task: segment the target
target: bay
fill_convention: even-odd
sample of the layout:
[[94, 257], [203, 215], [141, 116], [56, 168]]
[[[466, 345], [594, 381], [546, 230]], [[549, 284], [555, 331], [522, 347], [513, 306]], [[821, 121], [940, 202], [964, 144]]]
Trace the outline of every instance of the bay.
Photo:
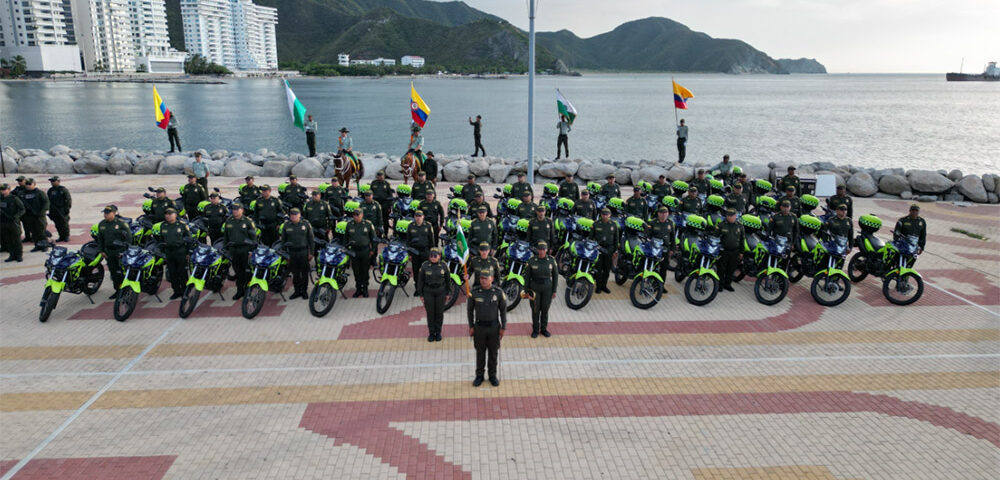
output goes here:
[[[678, 111], [690, 127], [687, 162], [715, 162], [728, 152], [736, 162], [756, 163], [829, 161], [835, 164], [883, 168], [961, 169], [965, 174], [1000, 171], [1000, 83], [944, 81], [943, 75], [756, 75], [682, 74], [675, 79], [695, 93], [688, 110]], [[339, 127], [349, 127], [357, 151], [401, 155], [408, 142], [410, 80], [432, 110], [425, 132], [426, 148], [440, 154], [471, 154], [474, 146], [468, 116], [483, 115], [483, 142], [490, 156], [526, 158], [527, 79], [523, 77], [490, 80], [441, 77], [423, 78], [302, 78], [290, 80], [295, 92], [320, 125], [319, 150], [334, 151]], [[669, 74], [589, 74], [582, 77], [539, 77], [536, 83], [535, 155], [540, 158], [554, 158], [557, 121], [555, 91], [558, 87], [580, 112], [570, 135], [570, 153], [573, 158], [632, 160], [676, 160], [673, 110]], [[113, 146], [158, 152], [168, 148], [166, 133], [154, 126], [151, 86], [144, 84], [27, 81], [0, 83], [0, 142], [20, 148], [49, 148], [59, 143], [75, 148], [102, 150]], [[225, 85], [165, 84], [156, 86], [170, 109], [177, 112], [184, 149], [306, 152], [304, 133], [292, 126], [281, 80], [227, 80]]]

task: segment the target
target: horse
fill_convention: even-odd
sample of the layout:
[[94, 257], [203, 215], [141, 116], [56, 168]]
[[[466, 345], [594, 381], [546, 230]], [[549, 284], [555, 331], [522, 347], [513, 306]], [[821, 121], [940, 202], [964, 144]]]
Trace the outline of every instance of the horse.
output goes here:
[[334, 166], [334, 175], [340, 183], [349, 189], [349, 181], [353, 178], [358, 184], [364, 173], [364, 166], [360, 159], [356, 157], [351, 153], [343, 152], [343, 154], [339, 153], [333, 156]]
[[414, 150], [409, 150], [400, 160], [404, 184], [408, 184], [408, 181], [411, 177], [416, 183], [418, 174], [422, 169], [421, 159]]

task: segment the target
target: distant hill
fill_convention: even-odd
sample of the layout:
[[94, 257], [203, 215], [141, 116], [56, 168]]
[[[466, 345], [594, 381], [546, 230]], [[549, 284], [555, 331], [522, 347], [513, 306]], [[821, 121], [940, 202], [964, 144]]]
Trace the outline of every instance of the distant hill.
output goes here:
[[808, 74], [826, 74], [827, 72], [826, 68], [815, 59], [803, 58], [797, 59], [778, 59], [777, 62], [783, 69], [789, 73]]

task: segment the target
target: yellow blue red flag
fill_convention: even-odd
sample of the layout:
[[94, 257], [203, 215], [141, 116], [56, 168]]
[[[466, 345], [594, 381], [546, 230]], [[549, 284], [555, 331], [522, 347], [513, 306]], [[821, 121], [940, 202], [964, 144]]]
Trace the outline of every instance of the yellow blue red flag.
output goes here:
[[170, 110], [166, 107], [155, 86], [153, 88], [153, 94], [155, 118], [155, 125], [162, 129], [167, 129], [171, 115]]
[[689, 90], [673, 81], [673, 92], [675, 107], [678, 109], [687, 109], [686, 100], [690, 98], [694, 98], [693, 93]]
[[422, 128], [423, 128], [430, 113], [430, 109], [417, 92], [414, 87], [411, 81], [411, 100], [410, 105], [412, 121]]

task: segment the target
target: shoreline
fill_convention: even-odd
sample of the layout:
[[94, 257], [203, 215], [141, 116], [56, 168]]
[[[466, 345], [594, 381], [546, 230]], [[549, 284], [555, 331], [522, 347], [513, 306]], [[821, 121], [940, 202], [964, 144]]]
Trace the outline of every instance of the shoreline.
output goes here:
[[[976, 203], [1000, 204], [1000, 175], [989, 173], [981, 175], [965, 174], [957, 169], [928, 170], [895, 168], [866, 168], [822, 162], [795, 164], [799, 178], [814, 178], [818, 175], [834, 175], [837, 185], [845, 185], [852, 196], [925, 201], [966, 201]], [[3, 146], [3, 165], [8, 175], [108, 174], [113, 175], [190, 174], [194, 150], [180, 153], [129, 150], [112, 147], [102, 151], [77, 149], [57, 144], [48, 150]], [[557, 183], [570, 173], [579, 184], [589, 181], [604, 182], [608, 174], [615, 174], [618, 184], [629, 187], [640, 181], [656, 182], [660, 174], [671, 180], [691, 180], [699, 167], [710, 168], [715, 165], [701, 162], [679, 165], [664, 161], [585, 160], [577, 158], [564, 160], [536, 159], [534, 184]], [[264, 148], [251, 152], [199, 149], [212, 176], [241, 178], [245, 176], [285, 177], [293, 173], [302, 178], [329, 178], [333, 176], [332, 153], [324, 152], [309, 158], [299, 153], [279, 153]], [[466, 155], [438, 155], [439, 175], [447, 182], [464, 182], [470, 173], [476, 176], [478, 182], [503, 184], [516, 182], [516, 173], [527, 171], [527, 160], [496, 157], [473, 157]], [[377, 171], [384, 170], [389, 180], [402, 180], [399, 160], [384, 153], [359, 153], [365, 168], [365, 179], [372, 179]], [[774, 162], [764, 165], [735, 161], [751, 179], [767, 179], [773, 184], [784, 175], [791, 162]]]

